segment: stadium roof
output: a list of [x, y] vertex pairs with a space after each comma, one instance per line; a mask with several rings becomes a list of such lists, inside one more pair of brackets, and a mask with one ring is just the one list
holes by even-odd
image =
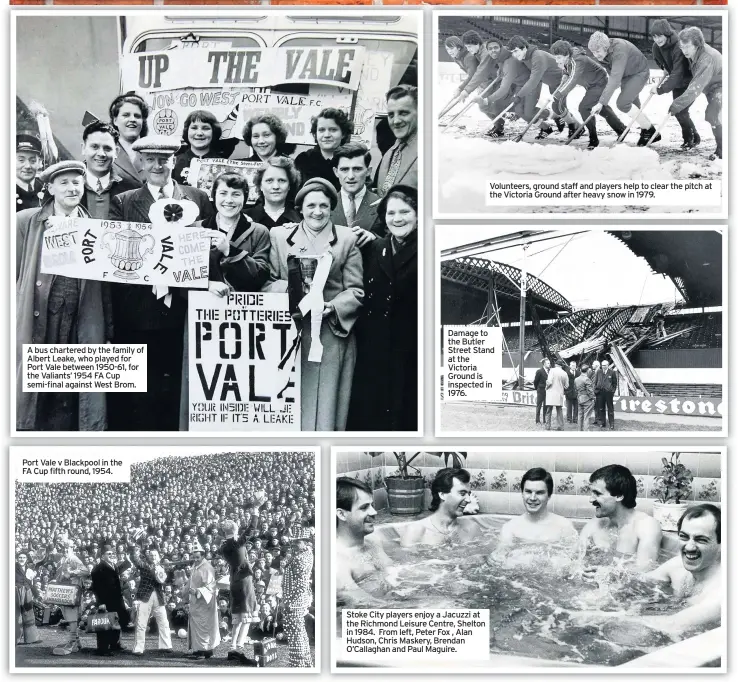
[[610, 231], [609, 233], [624, 243], [633, 253], [646, 261], [655, 273], [668, 276], [679, 290], [687, 304], [700, 307], [722, 305], [722, 235], [715, 230], [694, 231], [671, 230], [667, 231]]
[[[441, 279], [452, 282], [483, 292], [486, 296], [490, 291], [490, 286], [500, 299], [520, 301], [520, 292], [521, 270], [511, 265], [473, 257], [464, 257], [441, 262]], [[540, 310], [539, 314], [543, 316], [547, 313], [554, 315], [559, 312], [573, 310], [572, 304], [556, 290], [535, 276], [528, 274], [527, 281], [528, 301], [535, 304]], [[502, 322], [518, 320], [517, 310], [506, 320], [509, 306], [500, 305]]]

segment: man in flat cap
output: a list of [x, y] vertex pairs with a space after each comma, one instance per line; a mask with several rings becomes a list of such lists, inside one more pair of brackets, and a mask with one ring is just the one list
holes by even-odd
[[16, 207], [16, 212], [29, 208], [37, 208], [41, 206], [41, 200], [43, 196], [43, 183], [36, 177], [42, 163], [42, 145], [40, 139], [31, 133], [19, 133], [16, 137], [16, 191], [15, 195]]
[[[148, 286], [115, 284], [111, 286], [115, 337], [115, 344], [147, 344], [147, 393], [110, 393], [110, 430], [170, 431], [178, 429], [187, 297], [185, 291], [176, 291], [174, 295], [158, 298]], [[179, 143], [173, 136], [153, 135], [138, 139], [133, 145], [142, 162], [145, 183], [142, 187], [112, 197], [109, 219], [150, 223], [149, 210], [155, 201], [164, 198], [193, 201], [199, 208], [198, 220], [209, 219], [215, 212], [206, 193], [196, 188], [181, 185], [172, 180], [173, 155], [179, 148]]]

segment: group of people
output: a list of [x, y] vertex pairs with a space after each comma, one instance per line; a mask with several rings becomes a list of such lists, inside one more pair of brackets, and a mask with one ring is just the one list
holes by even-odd
[[[172, 651], [172, 632], [185, 631], [191, 659], [210, 659], [221, 642], [230, 642], [226, 658], [254, 665], [245, 647], [270, 636], [288, 643], [290, 667], [312, 667], [308, 628], [315, 615], [314, 586], [315, 463], [311, 453], [287, 452], [168, 457], [131, 466], [131, 484], [68, 484], [16, 483], [15, 551], [16, 641], [20, 644], [40, 643], [39, 627], [66, 622], [70, 639], [53, 650], [56, 655], [70, 655], [80, 650], [79, 632], [96, 613], [117, 613], [118, 628], [98, 633], [97, 653], [107, 656], [123, 649], [120, 632], [134, 629], [133, 655], [144, 655], [148, 622], [154, 617], [159, 650]], [[76, 585], [78, 593], [74, 604], [55, 604], [46, 600], [50, 585]]]
[[[110, 122], [93, 121], [82, 131], [81, 159], [56, 162], [41, 170], [42, 146], [37, 136], [19, 131], [16, 142], [17, 260], [17, 429], [22, 430], [186, 430], [188, 421], [187, 388], [187, 288], [164, 295], [148, 286], [77, 279], [40, 272], [43, 235], [52, 216], [150, 223], [149, 208], [160, 199], [188, 200], [196, 205], [197, 221], [211, 236], [207, 290], [220, 298], [231, 292], [289, 292], [299, 302], [310, 291], [316, 260], [329, 253], [330, 267], [322, 291], [323, 305], [319, 336], [323, 349], [321, 361], [310, 359], [312, 312], [291, 311], [301, 339], [301, 430], [413, 431], [417, 430], [417, 366], [418, 92], [414, 85], [396, 85], [386, 93], [387, 123], [394, 139], [373, 173], [371, 150], [351, 140], [354, 125], [342, 109], [324, 108], [311, 123], [316, 146], [292, 159], [286, 125], [274, 114], [260, 114], [248, 119], [241, 134], [259, 167], [253, 182], [259, 201], [249, 206], [250, 182], [238, 172], [225, 172], [215, 177], [210, 194], [185, 183], [193, 159], [230, 158], [241, 140], [223, 135], [232, 121], [220, 123], [210, 111], [192, 111], [184, 123], [184, 143], [175, 137], [147, 134], [148, 104], [133, 91], [117, 97], [110, 106]], [[107, 343], [147, 345], [147, 391], [126, 393], [35, 393], [22, 391], [22, 344]]]
[[546, 357], [541, 361], [541, 366], [536, 372], [533, 382], [533, 387], [536, 392], [536, 405], [535, 424], [544, 424], [545, 430], [551, 430], [553, 410], [556, 409], [557, 431], [564, 431], [563, 407], [566, 406], [566, 422], [578, 425], [578, 431], [590, 430], [591, 426], [614, 430], [614, 397], [618, 390], [618, 377], [617, 372], [607, 359], [592, 361], [591, 365], [584, 363], [578, 366], [576, 360], [571, 360], [568, 366], [556, 364], [552, 367], [550, 358]]
[[[597, 31], [590, 36], [586, 50], [565, 40], [556, 40], [547, 52], [521, 36], [514, 36], [505, 47], [502, 40], [494, 36], [483, 39], [477, 31], [469, 30], [461, 38], [452, 35], [445, 40], [446, 51], [462, 70], [465, 76], [457, 91], [461, 102], [472, 96], [482, 112], [495, 122], [486, 135], [492, 138], [504, 138], [505, 112], [510, 110], [528, 123], [539, 122], [536, 140], [548, 137], [554, 130], [550, 118], [561, 133], [568, 126], [568, 139], [581, 136], [586, 128], [589, 135], [588, 150], [599, 146], [595, 116], [601, 115], [619, 138], [627, 127], [610, 105], [614, 92], [620, 89], [615, 105], [641, 131], [637, 146], [658, 142], [662, 137], [642, 108], [640, 96], [650, 80], [649, 62], [643, 52], [628, 40]], [[648, 22], [653, 44], [653, 59], [666, 75], [650, 89], [654, 95], [673, 94], [669, 114], [675, 116], [681, 128], [684, 150], [700, 145], [701, 139], [689, 114], [689, 108], [701, 94], [708, 100], [704, 118], [713, 130], [716, 146], [711, 158], [722, 158], [722, 54], [706, 42], [699, 27], [689, 26], [677, 32], [666, 18]], [[577, 86], [584, 88], [585, 94], [578, 107], [579, 120], [567, 106], [567, 96]], [[550, 108], [537, 109], [544, 83], [551, 94]]]
[[[584, 623], [615, 618], [633, 619], [652, 628], [671, 634], [680, 634], [697, 627], [720, 625], [723, 594], [721, 571], [721, 509], [707, 502], [687, 507], [677, 522], [679, 554], [659, 565], [663, 531], [659, 521], [637, 508], [637, 482], [629, 469], [620, 464], [602, 466], [589, 475], [589, 499], [595, 514], [578, 533], [570, 519], [554, 513], [548, 508], [554, 490], [553, 477], [544, 468], [536, 467], [525, 472], [519, 485], [525, 512], [503, 524], [493, 550], [484, 559], [492, 568], [515, 560], [515, 551], [535, 550], [540, 557], [541, 547], [556, 548], [568, 560], [568, 571], [573, 579], [597, 581], [598, 563], [589, 557], [597, 554], [623, 559], [633, 579], [670, 586], [674, 596], [684, 604], [678, 614], [625, 616], [622, 612], [571, 612], [571, 618]], [[388, 607], [394, 606], [377, 580], [393, 562], [380, 543], [372, 538], [376, 513], [372, 490], [358, 479], [339, 477], [336, 482], [336, 589], [339, 603], [345, 606]], [[484, 526], [462, 517], [471, 497], [471, 475], [466, 469], [445, 468], [437, 472], [431, 484], [430, 516], [406, 524], [401, 531], [400, 544], [407, 548], [484, 542]]]

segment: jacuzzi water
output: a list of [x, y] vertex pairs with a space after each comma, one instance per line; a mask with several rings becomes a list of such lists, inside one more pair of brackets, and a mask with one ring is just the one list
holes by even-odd
[[[606, 624], [580, 626], [571, 621], [573, 612], [594, 610], [663, 615], [679, 611], [685, 605], [657, 585], [633, 580], [623, 558], [604, 551], [587, 554], [587, 564], [598, 566], [594, 580], [585, 580], [581, 572], [582, 566], [560, 547], [532, 546], [516, 548], [503, 563], [485, 561], [496, 546], [500, 528], [506, 519], [488, 516], [461, 518], [462, 523], [479, 523], [485, 528], [485, 539], [464, 544], [454, 543], [435, 547], [401, 548], [399, 542], [402, 525], [378, 526], [374, 533], [394, 562], [383, 578], [362, 582], [361, 587], [374, 596], [386, 600], [389, 608], [466, 608], [490, 610], [490, 655], [503, 654], [598, 666], [616, 666], [657, 650], [676, 640], [652, 629], [615, 618]], [[659, 561], [666, 561], [674, 553], [663, 551]]]

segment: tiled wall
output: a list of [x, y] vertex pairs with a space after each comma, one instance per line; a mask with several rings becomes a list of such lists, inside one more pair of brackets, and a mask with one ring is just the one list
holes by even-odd
[[[592, 516], [592, 509], [589, 499], [589, 474], [605, 464], [621, 464], [628, 467], [635, 477], [638, 485], [637, 508], [650, 513], [657, 495], [653, 489], [655, 477], [661, 473], [661, 457], [670, 457], [670, 452], [606, 453], [585, 451], [568, 453], [538, 452], [469, 452], [465, 467], [472, 475], [472, 486], [480, 501], [480, 510], [485, 513], [523, 513], [523, 507], [520, 492], [520, 481], [526, 470], [539, 465], [551, 472], [554, 482], [554, 492], [550, 508], [556, 513], [570, 517], [588, 518]], [[381, 453], [374, 457], [362, 452], [338, 452], [337, 457], [337, 474], [361, 479], [374, 489], [375, 505], [379, 510], [387, 506], [383, 478], [397, 472], [396, 457], [390, 452]], [[691, 500], [695, 502], [720, 502], [721, 457], [719, 453], [685, 453], [680, 454], [680, 461], [691, 470], [694, 477]], [[423, 453], [411, 463], [419, 469], [429, 485], [438, 469], [444, 466], [443, 460], [433, 454]], [[431, 494], [426, 491], [427, 502]], [[416, 451], [408, 451], [411, 456]]]

